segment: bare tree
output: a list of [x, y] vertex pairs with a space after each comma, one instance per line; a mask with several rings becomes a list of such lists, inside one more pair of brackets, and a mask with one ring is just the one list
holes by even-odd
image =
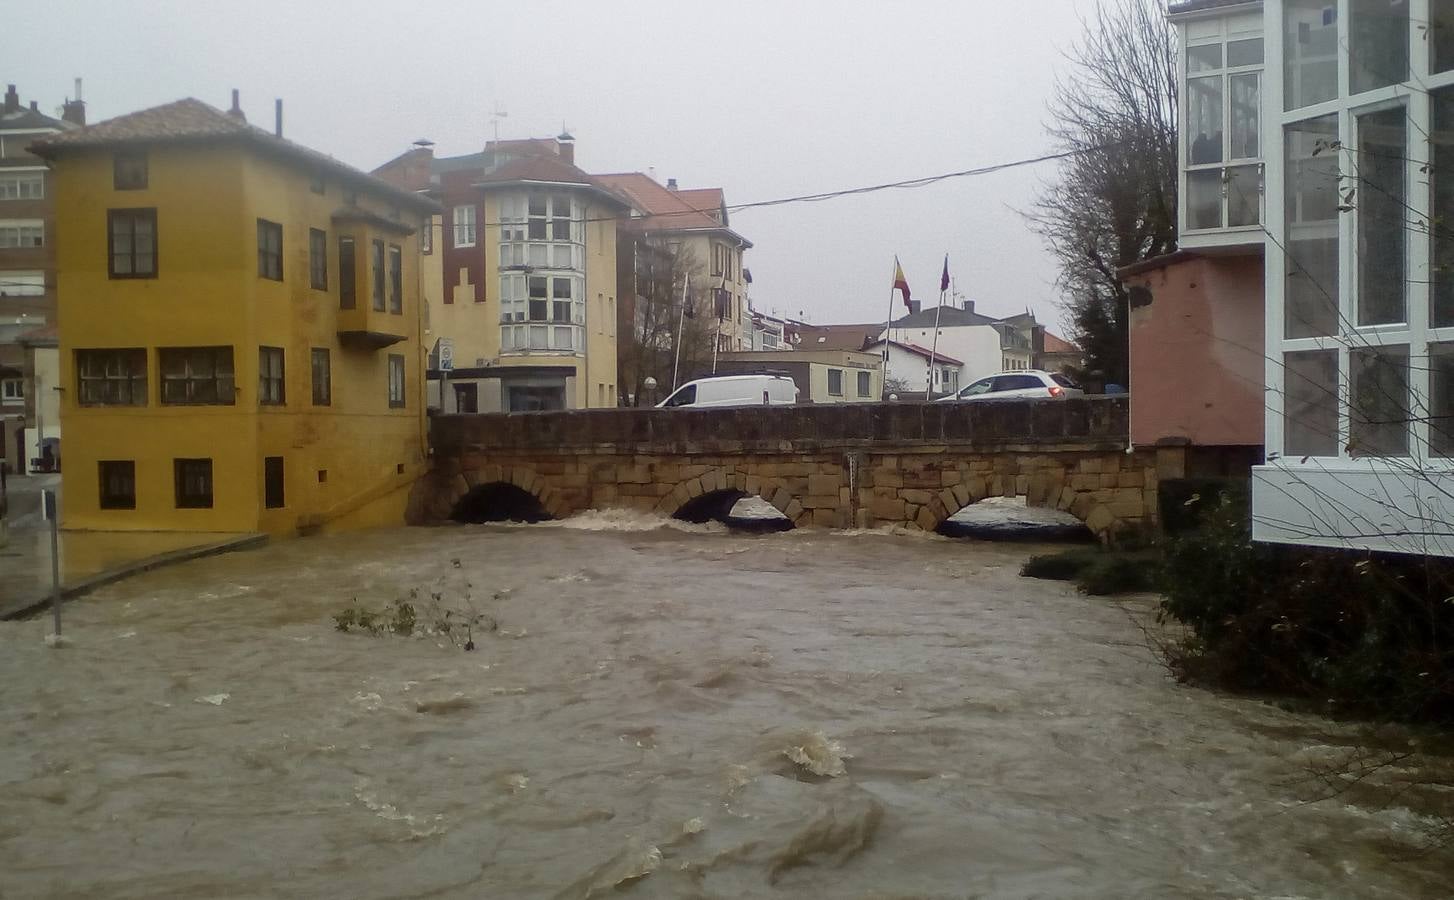
[[1177, 167], [1177, 122], [1176, 37], [1159, 0], [1103, 0], [1084, 24], [1082, 41], [1066, 55], [1071, 68], [1058, 83], [1051, 105], [1050, 133], [1061, 149], [1073, 153], [1046, 187], [1030, 217], [1060, 264], [1058, 284], [1063, 296], [1069, 329], [1088, 357], [1081, 376], [1124, 384], [1128, 381], [1128, 294], [1116, 276], [1117, 269], [1176, 249]]
[[646, 378], [655, 378], [658, 388], [654, 399], [659, 399], [673, 388], [673, 375], [677, 365], [677, 345], [681, 345], [680, 372], [683, 377], [709, 363], [716, 322], [715, 314], [706, 302], [708, 284], [699, 260], [690, 247], [655, 236], [639, 236], [632, 241], [632, 302], [623, 305], [618, 331], [623, 336], [618, 345], [618, 362], [623, 405], [645, 405], [649, 400]]

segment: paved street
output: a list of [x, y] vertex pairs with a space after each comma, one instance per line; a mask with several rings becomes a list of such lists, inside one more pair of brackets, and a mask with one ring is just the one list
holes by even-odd
[[[174, 555], [185, 557], [204, 554], [221, 545], [231, 545], [255, 540], [254, 536], [225, 533], [177, 532], [110, 532], [64, 531], [60, 532], [61, 583], [69, 592], [112, 574], [146, 567]], [[10, 515], [9, 542], [0, 548], [0, 619], [29, 607], [48, 596], [51, 589], [51, 570], [49, 532], [41, 511], [41, 490], [48, 488], [60, 489], [62, 478], [59, 474], [7, 478]]]

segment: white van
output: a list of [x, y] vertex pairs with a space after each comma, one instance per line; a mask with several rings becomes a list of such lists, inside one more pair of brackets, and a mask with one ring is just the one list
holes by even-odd
[[730, 375], [697, 379], [682, 386], [659, 404], [657, 408], [696, 408], [793, 405], [797, 403], [799, 391], [792, 378], [776, 375]]

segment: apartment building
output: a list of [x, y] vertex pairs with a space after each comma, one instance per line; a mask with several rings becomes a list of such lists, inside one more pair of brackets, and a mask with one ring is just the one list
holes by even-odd
[[731, 228], [722, 188], [681, 189], [674, 178], [662, 185], [649, 175], [637, 172], [597, 175], [597, 179], [630, 201], [637, 213], [622, 229], [634, 244], [657, 241], [678, 252], [694, 282], [709, 299], [708, 308], [701, 312], [716, 319], [716, 348], [720, 353], [753, 349], [753, 320], [747, 293], [752, 277], [744, 264], [744, 255], [753, 243]]
[[1254, 536], [1263, 541], [1454, 556], [1454, 267], [1454, 242], [1447, 224], [1454, 214], [1454, 4], [1433, 0], [1181, 0], [1168, 8], [1182, 36], [1181, 256], [1159, 273], [1140, 273], [1132, 308], [1162, 305], [1201, 334], [1186, 334], [1180, 363], [1223, 359], [1196, 376], [1200, 384], [1241, 381], [1248, 362], [1236, 345], [1253, 340], [1255, 408], [1223, 404], [1217, 412], [1262, 422], [1267, 460], [1252, 469]]
[[85, 124], [84, 105], [80, 100], [66, 100], [59, 118], [43, 113], [37, 100], [24, 105], [15, 84], [7, 85], [0, 111], [0, 465], [12, 472], [27, 472], [39, 467], [53, 468], [59, 457], [60, 424], [53, 415], [47, 420], [44, 407], [53, 397], [55, 385], [35, 376], [55, 367], [54, 344], [38, 337], [55, 318], [54, 229], [51, 177], [45, 162], [28, 149], [34, 141]]
[[[492, 141], [479, 153], [436, 158], [431, 145], [418, 146], [375, 170], [375, 175], [404, 189], [437, 199], [443, 210], [438, 232], [428, 240], [424, 271], [439, 271], [439, 297], [430, 297], [428, 342], [433, 352], [430, 382], [449, 385], [436, 402], [447, 412], [523, 411], [612, 407], [617, 404], [616, 307], [617, 224], [629, 208], [624, 198], [574, 164], [575, 141], [568, 133], [556, 138]], [[449, 346], [453, 369], [441, 373], [439, 351], [441, 339]]]
[[51, 165], [55, 219], [62, 422], [67, 436], [63, 526], [80, 529], [296, 533], [319, 529], [400, 521], [409, 483], [424, 469], [426, 441], [420, 336], [418, 233], [437, 205], [282, 137], [281, 106], [272, 132], [247, 124], [235, 93], [229, 112], [189, 98], [43, 138], [31, 148]]

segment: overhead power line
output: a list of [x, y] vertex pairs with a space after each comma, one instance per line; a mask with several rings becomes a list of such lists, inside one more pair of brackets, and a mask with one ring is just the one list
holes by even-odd
[[[1125, 145], [1130, 142], [1115, 142], [945, 173], [871, 185], [734, 204], [726, 204], [725, 209], [730, 212], [800, 203], [818, 202], [891, 190], [915, 189], [950, 180], [986, 175], [1012, 169], [1026, 167], [1114, 149]], [[670, 219], [695, 213], [710, 215], [719, 212], [717, 208], [704, 209], [691, 206], [683, 201], [684, 208], [665, 213], [645, 214], [644, 218]], [[630, 214], [589, 217], [571, 220], [582, 224], [635, 220]], [[476, 224], [480, 228], [524, 225], [522, 221], [486, 221]], [[452, 223], [442, 222], [442, 228], [453, 227]]]

